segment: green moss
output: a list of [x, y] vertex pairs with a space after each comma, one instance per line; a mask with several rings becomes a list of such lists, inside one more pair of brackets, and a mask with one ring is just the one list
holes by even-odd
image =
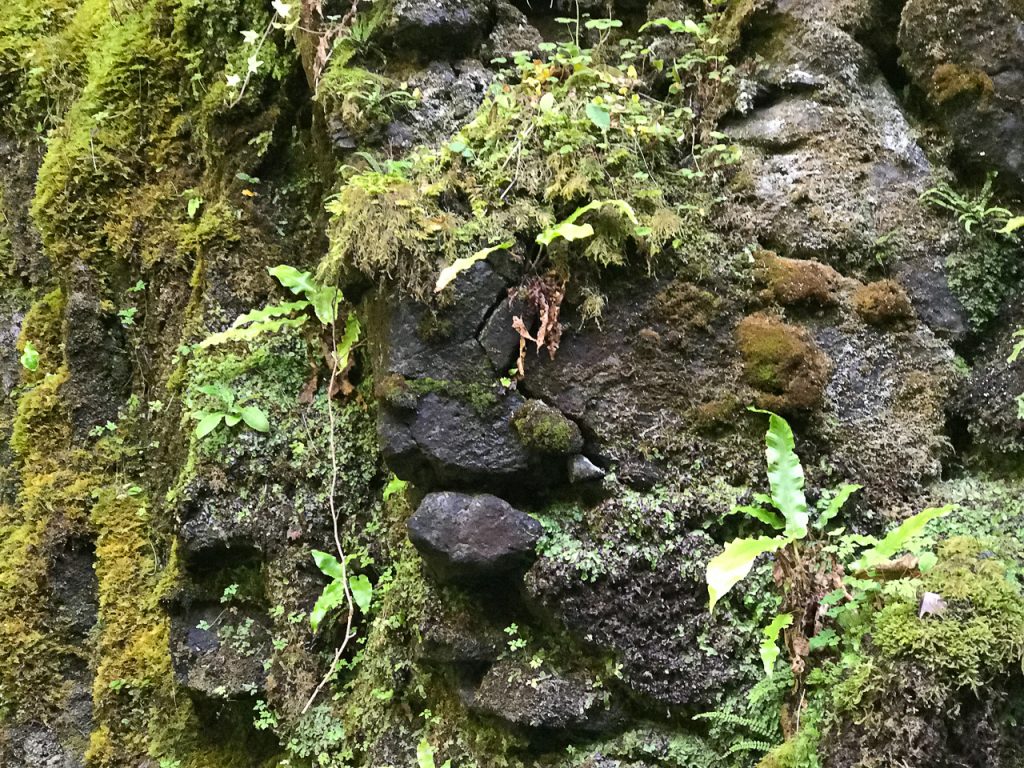
[[827, 381], [828, 359], [806, 331], [767, 314], [755, 314], [745, 318], [738, 324], [736, 333], [739, 350], [743, 358], [745, 379], [759, 392], [758, 403], [761, 407], [788, 412], [811, 410], [820, 405]]
[[441, 380], [425, 377], [414, 379], [404, 379], [404, 388], [417, 395], [436, 393], [440, 394], [467, 402], [476, 410], [481, 413], [485, 413], [494, 407], [499, 401], [494, 387], [471, 382], [448, 380]]
[[544, 453], [562, 455], [579, 452], [582, 448], [583, 440], [579, 427], [557, 410], [538, 400], [530, 400], [518, 409], [512, 417], [512, 423], [522, 443], [529, 448]]
[[948, 540], [938, 549], [939, 563], [925, 578], [925, 589], [940, 594], [949, 606], [942, 616], [917, 618], [917, 603], [901, 602], [885, 607], [874, 620], [872, 639], [879, 649], [888, 657], [913, 659], [915, 663], [940, 675], [951, 687], [980, 686], [996, 675], [1001, 675], [1024, 659], [1024, 597], [1016, 580], [1008, 576], [1006, 566], [975, 540], [961, 537]]
[[35, 371], [23, 370], [23, 376], [28, 383], [37, 383], [50, 374], [55, 374], [63, 364], [63, 326], [65, 301], [62, 289], [56, 288], [31, 305], [24, 319], [17, 347], [19, 354], [24, 351], [26, 343], [31, 342], [39, 353], [39, 368]]
[[[577, 52], [568, 47], [555, 55], [573, 63], [518, 60], [517, 70], [500, 76], [472, 121], [441, 148], [420, 147], [402, 160], [374, 164], [373, 169], [347, 177], [328, 207], [332, 215], [330, 252], [321, 264], [320, 277], [328, 280], [351, 270], [394, 283], [405, 292], [426, 302], [439, 269], [460, 257], [504, 241], [532, 243], [541, 231], [572, 215], [584, 203], [601, 200], [625, 201], [637, 215], [640, 228], [616, 206], [604, 206], [584, 214], [592, 234], [572, 242], [556, 238], [545, 251], [548, 263], [563, 277], [585, 282], [608, 269], [635, 263], [649, 267], [656, 259], [671, 259], [688, 244], [687, 223], [700, 208], [693, 199], [716, 184], [708, 179], [717, 162], [728, 162], [727, 156], [709, 158], [705, 170], [679, 172], [688, 163], [674, 137], [698, 130], [689, 107], [678, 109], [660, 98], [644, 99], [650, 86], [632, 66], [638, 51], [604, 50]], [[712, 100], [724, 90], [714, 86], [702, 89], [688, 79], [673, 89], [669, 102], [692, 92], [693, 97]], [[620, 90], [606, 89], [607, 70], [617, 67]], [[687, 185], [686, 178], [702, 180]], [[539, 108], [550, 102], [555, 108]]]
[[997, 316], [1004, 302], [1021, 279], [1020, 253], [1018, 248], [992, 235], [983, 232], [966, 237], [955, 252], [948, 257], [946, 265], [951, 289], [966, 311], [972, 330], [981, 331]]
[[862, 286], [855, 291], [852, 300], [855, 311], [867, 323], [881, 327], [902, 326], [912, 322], [915, 316], [912, 304], [903, 287], [894, 280], [883, 280]]
[[319, 84], [317, 99], [324, 107], [326, 113], [343, 127], [358, 145], [374, 135], [393, 119], [396, 109], [414, 103], [414, 97], [395, 80], [359, 67], [340, 66], [340, 59], [331, 63]]

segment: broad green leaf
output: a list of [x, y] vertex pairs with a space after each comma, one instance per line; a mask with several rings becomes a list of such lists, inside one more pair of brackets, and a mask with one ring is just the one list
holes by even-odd
[[[250, 341], [263, 334], [277, 332], [284, 328], [298, 328], [305, 324], [308, 318], [304, 315], [292, 318], [288, 317], [267, 320], [260, 322], [255, 322], [245, 327], [232, 327], [227, 330], [213, 334], [205, 339], [197, 347], [202, 349], [234, 341]], [[310, 306], [308, 302], [303, 301], [294, 303], [302, 305], [301, 309]]]
[[998, 233], [1003, 234], [1012, 234], [1024, 227], [1024, 216], [1018, 216], [1010, 219], [1002, 229], [998, 230]]
[[498, 245], [483, 249], [470, 256], [458, 259], [441, 271], [435, 285], [435, 293], [439, 293], [460, 274], [471, 267], [476, 263], [486, 258], [497, 251], [510, 249], [514, 245], [514, 241], [507, 241]]
[[778, 530], [783, 530], [785, 527], [785, 522], [779, 514], [770, 510], [757, 506], [739, 505], [732, 508], [730, 514], [740, 513], [747, 515], [767, 524]]
[[786, 520], [785, 536], [799, 540], [806, 536], [809, 517], [807, 502], [803, 492], [804, 484], [804, 471], [795, 450], [795, 442], [792, 430], [786, 420], [774, 413], [752, 407], [752, 411], [769, 415], [770, 419], [769, 428], [765, 436], [767, 471], [773, 503]]
[[216, 429], [226, 414], [218, 412], [215, 413], [200, 413], [196, 415], [199, 419], [194, 431], [195, 436], [200, 440]]
[[392, 496], [398, 494], [403, 493], [408, 486], [408, 482], [400, 479], [397, 476], [393, 476], [386, 485], [383, 491], [383, 499], [387, 500]]
[[1013, 334], [1014, 338], [1021, 338], [1021, 341], [1016, 343], [1008, 360], [1009, 363], [1016, 362], [1023, 353], [1024, 355], [1024, 329], [1022, 329], [1017, 331]]
[[23, 353], [20, 358], [21, 365], [26, 369], [33, 372], [37, 370], [39, 366], [40, 356], [34, 345], [30, 342], [26, 342], [24, 348]]
[[610, 114], [606, 108], [596, 103], [591, 102], [586, 106], [585, 111], [587, 116], [602, 132], [606, 132], [610, 129], [611, 123]]
[[367, 613], [371, 604], [373, 588], [371, 583], [365, 575], [360, 574], [350, 577], [349, 582], [349, 587], [353, 600], [363, 614]]
[[343, 578], [343, 569], [341, 564], [334, 555], [318, 550], [312, 550], [312, 556], [316, 564], [320, 571], [332, 579], [339, 580]]
[[955, 509], [953, 504], [938, 508], [929, 508], [907, 519], [898, 527], [889, 533], [874, 547], [862, 553], [860, 557], [853, 565], [854, 570], [864, 570], [869, 569], [882, 562], [889, 559], [905, 547], [909, 541], [922, 533], [929, 522], [934, 519], [947, 515]]
[[428, 741], [424, 738], [419, 743], [417, 749], [417, 756], [418, 768], [436, 768], [434, 756], [434, 752]]
[[321, 324], [327, 326], [336, 321], [339, 306], [343, 298], [341, 292], [338, 288], [331, 286], [321, 286], [316, 290], [306, 295], [313, 307], [315, 313]]
[[588, 238], [594, 235], [594, 228], [589, 224], [585, 224], [579, 225], [566, 221], [544, 231], [537, 239], [537, 242], [543, 245], [548, 245], [558, 238], [562, 238], [568, 241], [574, 241]]
[[854, 493], [863, 487], [855, 484], [843, 484], [828, 501], [826, 506], [821, 511], [817, 520], [814, 525], [815, 529], [822, 530], [838, 514], [851, 496]]
[[347, 318], [345, 332], [336, 349], [336, 358], [339, 371], [343, 371], [347, 368], [352, 349], [358, 340], [361, 333], [361, 325], [358, 319], [354, 313], [350, 313]]
[[616, 199], [594, 201], [578, 208], [568, 218], [552, 227], [545, 230], [536, 237], [536, 243], [547, 246], [560, 237], [568, 240], [577, 240], [592, 236], [595, 232], [590, 225], [575, 226], [575, 222], [582, 216], [592, 211], [608, 206], [616, 208], [637, 227], [640, 223], [633, 208], [625, 201]]
[[224, 415], [224, 421], [226, 425], [230, 428], [236, 426], [241, 420], [240, 414], [229, 413]]
[[336, 580], [327, 585], [317, 600], [310, 614], [311, 627], [315, 633], [323, 620], [332, 610], [346, 602], [343, 582]]
[[775, 616], [771, 623], [762, 631], [763, 636], [760, 646], [760, 655], [766, 675], [770, 677], [774, 674], [774, 667], [780, 652], [778, 645], [778, 638], [781, 630], [792, 625], [793, 621], [793, 614], [783, 613]]
[[282, 285], [296, 294], [304, 294], [308, 296], [317, 292], [322, 286], [313, 280], [310, 272], [303, 272], [289, 265], [279, 265], [268, 269], [269, 274], [276, 278]]
[[756, 558], [765, 553], [776, 551], [790, 543], [791, 539], [779, 537], [775, 538], [761, 537], [754, 539], [736, 539], [726, 544], [724, 551], [708, 563], [706, 575], [710, 601], [709, 609], [713, 611], [717, 602], [748, 574]]
[[239, 413], [242, 419], [250, 428], [258, 432], [264, 433], [268, 432], [270, 428], [269, 421], [265, 413], [258, 406], [247, 406], [242, 408]]

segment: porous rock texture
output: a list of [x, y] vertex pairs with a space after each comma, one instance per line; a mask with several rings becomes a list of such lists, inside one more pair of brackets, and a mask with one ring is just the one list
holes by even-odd
[[[1018, 0], [587, 0], [377, 0], [275, 3], [258, 0], [22, 0], [0, 17], [0, 765], [12, 768], [251, 768], [255, 766], [595, 768], [942, 766], [1020, 768], [1024, 599], [1020, 594], [1024, 360], [1011, 360], [1021, 313], [1021, 241], [997, 230], [1024, 202], [1024, 5]], [[766, 685], [757, 648], [783, 594], [770, 555], [710, 614], [705, 569], [725, 541], [760, 530], [728, 513], [764, 491], [763, 417], [747, 407], [771, 408], [792, 422], [812, 504], [841, 482], [862, 485], [839, 520], [847, 533], [876, 536], [928, 505], [961, 505], [928, 530], [947, 542], [938, 568], [871, 597], [854, 618], [856, 649], [821, 641], [808, 658], [821, 674], [797, 678], [782, 660]], [[631, 113], [607, 108], [634, 80], [650, 90], [631, 102], [693, 112], [693, 132], [672, 137], [670, 174], [640, 147], [659, 131], [644, 122], [628, 152], [600, 154]], [[970, 227], [927, 199], [941, 184], [969, 196], [997, 171], [984, 206], [1006, 211]], [[915, 617], [918, 591], [956, 589], [949, 616]], [[567, 113], [576, 120], [539, 162], [529, 142]], [[503, 135], [523, 80], [535, 126]], [[608, 46], [642, 36], [648, 49], [613, 71]], [[666, 59], [700, 81], [679, 105]], [[441, 269], [472, 254], [444, 290], [433, 290]], [[291, 285], [267, 272], [285, 263], [309, 273]], [[250, 324], [251, 335], [214, 345], [211, 335]], [[568, 172], [557, 160], [579, 147], [594, 151]], [[266, 431], [240, 419], [243, 406], [266, 415]], [[339, 285], [342, 298], [324, 307], [321, 282]]]

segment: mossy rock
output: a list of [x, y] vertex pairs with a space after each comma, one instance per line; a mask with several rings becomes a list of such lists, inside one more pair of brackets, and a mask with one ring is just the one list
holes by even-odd
[[760, 251], [755, 255], [758, 277], [766, 286], [766, 292], [771, 299], [784, 306], [799, 305], [817, 307], [833, 307], [839, 303], [838, 291], [842, 278], [834, 269], [815, 260], [809, 260], [782, 258], [770, 251]]
[[538, 400], [529, 400], [514, 413], [512, 423], [520, 439], [527, 448], [543, 453], [555, 455], [567, 455], [577, 453], [583, 448], [583, 439], [580, 429], [576, 423], [566, 417], [559, 411]]
[[787, 413], [807, 412], [818, 408], [822, 402], [829, 371], [829, 361], [805, 329], [786, 323], [778, 317], [766, 314], [756, 314], [743, 318], [736, 330], [737, 343], [743, 359], [745, 380], [758, 391], [757, 400], [758, 406]]
[[913, 323], [915, 316], [914, 309], [906, 292], [900, 284], [892, 280], [883, 280], [864, 285], [856, 290], [852, 299], [854, 310], [868, 324], [880, 327], [904, 327]]

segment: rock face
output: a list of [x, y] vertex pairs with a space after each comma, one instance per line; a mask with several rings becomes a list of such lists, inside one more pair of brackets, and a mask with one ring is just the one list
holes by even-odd
[[534, 559], [536, 545], [541, 533], [541, 524], [497, 497], [489, 495], [473, 496], [452, 492], [428, 493], [408, 523], [409, 537], [436, 578], [444, 582], [458, 582], [470, 584], [490, 581], [524, 571]]
[[963, 162], [983, 172], [993, 170], [1001, 171], [1004, 182], [1019, 187], [1024, 177], [1024, 151], [1019, 140], [1024, 124], [1024, 49], [1020, 43], [1024, 34], [1024, 5], [1016, 1], [982, 0], [958, 4], [950, 4], [934, 0], [910, 0], [904, 10], [899, 38], [902, 55], [900, 60], [950, 135]]
[[562, 676], [547, 670], [534, 670], [527, 666], [503, 661], [492, 666], [471, 698], [469, 706], [473, 711], [498, 718], [510, 726], [532, 732], [534, 738], [562, 734], [598, 734], [613, 729], [621, 718], [621, 714], [607, 709], [607, 695], [594, 680], [589, 680], [580, 675]]
[[[1024, 360], [1010, 361], [1022, 311], [1024, 234], [997, 231], [1024, 208], [1024, 0], [317, 0], [271, 4], [265, 0], [31, 0], [0, 16], [0, 630], [0, 766], [15, 768], [218, 768], [280, 764], [386, 768], [426, 764], [514, 768], [895, 768], [1021, 768], [1023, 561]], [[816, 575], [803, 618], [783, 635], [775, 676], [765, 683], [758, 649], [787, 592], [779, 554], [765, 554], [710, 614], [707, 567], [731, 539], [772, 533], [734, 511], [766, 494], [765, 416], [749, 408], [772, 408], [791, 422], [812, 508], [844, 483], [861, 485], [828, 533], [799, 548]], [[928, 525], [936, 566], [858, 601], [859, 652], [842, 656], [824, 632], [847, 630], [820, 602], [851, 569], [844, 553], [929, 506], [958, 505]], [[920, 616], [920, 591], [941, 596], [946, 612]], [[237, 408], [260, 409], [268, 429], [238, 419]], [[824, 646], [793, 662], [813, 628]], [[799, 685], [805, 670], [824, 673], [830, 686]], [[31, 371], [20, 359], [30, 341], [40, 354]], [[223, 417], [211, 433], [196, 428], [211, 411]], [[338, 319], [324, 323], [337, 277]], [[439, 292], [434, 283], [448, 266], [459, 271]]]

